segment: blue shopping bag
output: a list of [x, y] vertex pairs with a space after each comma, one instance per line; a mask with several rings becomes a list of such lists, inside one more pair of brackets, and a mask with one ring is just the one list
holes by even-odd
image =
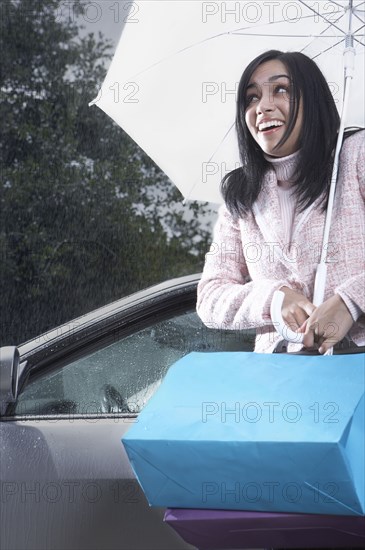
[[365, 415], [364, 388], [364, 355], [309, 356], [237, 352], [191, 353], [172, 366], [159, 388], [122, 441], [137, 477], [151, 505], [164, 507], [222, 509], [348, 515], [365, 515], [364, 419]]

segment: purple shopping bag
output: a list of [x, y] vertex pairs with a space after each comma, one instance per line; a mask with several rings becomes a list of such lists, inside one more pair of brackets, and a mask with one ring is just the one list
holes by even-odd
[[365, 548], [365, 517], [324, 515], [312, 514], [295, 514], [215, 510], [193, 509], [167, 509], [164, 519], [185, 541], [201, 549], [217, 549], [228, 548], [232, 549], [272, 547], [309, 548], [329, 547], [338, 548], [348, 547], [357, 548]]

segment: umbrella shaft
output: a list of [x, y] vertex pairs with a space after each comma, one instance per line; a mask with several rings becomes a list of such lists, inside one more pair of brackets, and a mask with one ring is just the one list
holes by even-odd
[[341, 117], [341, 122], [336, 147], [335, 156], [331, 180], [331, 184], [327, 209], [325, 224], [321, 257], [320, 262], [317, 268], [315, 279], [313, 301], [314, 305], [320, 305], [324, 299], [327, 269], [326, 263], [327, 259], [327, 252], [332, 216], [333, 207], [339, 163], [339, 157], [343, 139], [343, 135], [350, 92], [350, 84], [353, 76], [348, 75], [345, 80], [345, 94]]

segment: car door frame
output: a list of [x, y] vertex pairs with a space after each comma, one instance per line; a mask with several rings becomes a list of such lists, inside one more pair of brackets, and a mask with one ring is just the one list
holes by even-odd
[[[22, 547], [52, 550], [88, 548], [123, 549], [186, 549], [192, 547], [179, 538], [173, 530], [162, 522], [164, 509], [149, 507], [135, 476], [120, 440], [139, 415], [132, 413], [91, 414], [26, 416], [12, 414], [16, 402], [8, 404], [0, 423], [3, 458], [1, 462], [2, 527], [4, 550]], [[196, 288], [200, 275], [192, 275], [163, 283], [117, 301], [38, 337], [19, 347], [20, 362], [17, 371], [18, 397], [26, 386], [27, 380], [67, 364], [153, 323], [195, 309]], [[80, 526], [67, 511], [77, 500], [89, 527], [80, 534]], [[93, 531], [91, 517], [104, 518], [105, 526]], [[99, 503], [86, 491], [94, 488], [102, 496]], [[122, 539], [115, 538], [116, 526], [124, 525]], [[139, 522], [144, 529], [143, 536], [135, 527]], [[113, 520], [105, 514], [105, 510], [112, 511]], [[45, 523], [44, 532], [38, 527]], [[120, 512], [119, 524], [115, 517]], [[71, 496], [70, 487], [75, 491]], [[62, 523], [69, 528], [64, 530]]]

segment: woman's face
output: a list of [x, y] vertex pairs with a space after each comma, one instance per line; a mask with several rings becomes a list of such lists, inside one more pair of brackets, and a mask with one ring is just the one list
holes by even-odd
[[254, 72], [246, 89], [246, 106], [245, 121], [252, 136], [266, 154], [277, 157], [283, 157], [291, 154], [298, 150], [299, 137], [302, 125], [303, 113], [302, 102], [300, 102], [296, 123], [288, 139], [278, 148], [273, 150], [282, 138], [289, 123], [290, 101], [290, 80], [288, 72], [284, 64], [276, 59], [261, 64]]

